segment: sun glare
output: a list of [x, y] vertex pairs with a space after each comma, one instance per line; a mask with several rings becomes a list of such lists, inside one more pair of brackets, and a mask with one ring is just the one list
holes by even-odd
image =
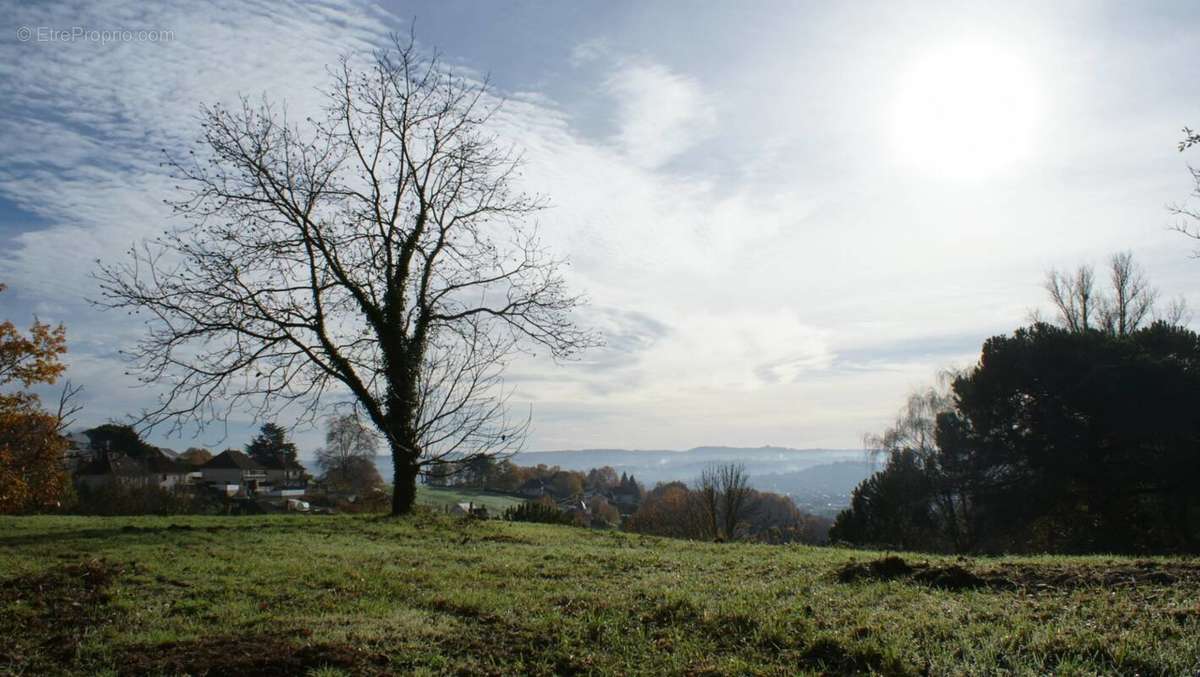
[[898, 157], [906, 165], [923, 173], [941, 178], [983, 179], [1013, 170], [1032, 154], [1037, 113], [1037, 94], [1032, 71], [1016, 55], [987, 43], [961, 43], [942, 47], [926, 54], [905, 71], [900, 82], [895, 111], [895, 144]]

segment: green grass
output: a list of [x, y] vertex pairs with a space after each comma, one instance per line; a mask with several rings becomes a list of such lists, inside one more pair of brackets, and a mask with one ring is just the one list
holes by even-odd
[[524, 499], [508, 495], [463, 488], [442, 488], [420, 485], [417, 491], [417, 503], [439, 509], [459, 503], [469, 502], [487, 507], [491, 513], [502, 513], [506, 508], [524, 503]]
[[[462, 520], [425, 514], [398, 520], [367, 516], [164, 517], [118, 518], [48, 517], [0, 518], [0, 673], [29, 674], [472, 674], [799, 674], [807, 673], [964, 674], [1194, 674], [1200, 667], [1200, 577], [1194, 564], [1178, 560], [1137, 561], [1117, 558], [1034, 558], [963, 561], [905, 554], [906, 563], [929, 565], [884, 581], [867, 564], [880, 554], [808, 547], [697, 543], [553, 526]], [[938, 588], [924, 572], [971, 571], [996, 587]]]

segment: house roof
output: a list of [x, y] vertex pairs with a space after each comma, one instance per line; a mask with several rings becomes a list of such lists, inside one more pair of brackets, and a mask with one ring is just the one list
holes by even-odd
[[135, 477], [153, 474], [186, 474], [188, 470], [160, 453], [149, 453], [144, 459], [134, 459], [119, 453], [102, 453], [79, 469], [77, 475], [113, 475], [131, 477]]
[[212, 469], [266, 470], [262, 465], [261, 465], [242, 452], [234, 449], [229, 449], [214, 457], [200, 467], [201, 470]]
[[149, 453], [142, 461], [147, 471], [154, 474], [186, 474], [191, 470], [162, 452], [161, 450], [157, 450], [153, 453]]
[[134, 460], [119, 454], [110, 454], [102, 453], [79, 468], [77, 475], [95, 476], [104, 475], [139, 476], [148, 474], [145, 468]]

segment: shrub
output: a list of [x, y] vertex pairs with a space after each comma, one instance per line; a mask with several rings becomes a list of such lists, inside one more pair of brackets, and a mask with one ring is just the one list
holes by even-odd
[[557, 507], [535, 502], [527, 502], [519, 505], [510, 507], [503, 512], [503, 519], [509, 521], [575, 525], [574, 517], [570, 514], [557, 508]]

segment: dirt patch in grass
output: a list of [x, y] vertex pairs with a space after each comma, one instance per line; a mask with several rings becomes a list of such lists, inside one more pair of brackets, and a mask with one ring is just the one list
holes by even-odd
[[109, 586], [126, 568], [98, 558], [82, 562], [58, 566], [40, 574], [10, 578], [0, 582], [0, 665], [23, 666], [34, 675], [44, 668], [46, 662], [57, 663], [73, 660], [84, 635], [95, 628], [112, 620], [115, 614], [109, 606]]
[[888, 556], [883, 558], [869, 562], [863, 563], [852, 561], [838, 570], [837, 577], [840, 582], [850, 583], [862, 580], [878, 580], [883, 581], [912, 576], [913, 568], [903, 559], [897, 556]]
[[852, 561], [836, 571], [836, 578], [842, 582], [903, 580], [946, 590], [1072, 589], [1090, 587], [1113, 587], [1155, 585], [1200, 584], [1200, 564], [1158, 562], [1149, 560], [1109, 565], [1076, 564], [1068, 565], [1008, 563], [979, 567], [964, 559], [957, 563], [943, 565], [926, 562], [908, 562], [896, 555], [868, 562]]
[[182, 674], [211, 677], [239, 677], [243, 675], [257, 675], [266, 677], [300, 675], [317, 668], [337, 668], [358, 675], [390, 675], [390, 660], [386, 654], [371, 653], [345, 643], [298, 643], [288, 635], [259, 634], [243, 636], [217, 636], [182, 642], [130, 646], [115, 652], [114, 662], [120, 675], [149, 675]]

